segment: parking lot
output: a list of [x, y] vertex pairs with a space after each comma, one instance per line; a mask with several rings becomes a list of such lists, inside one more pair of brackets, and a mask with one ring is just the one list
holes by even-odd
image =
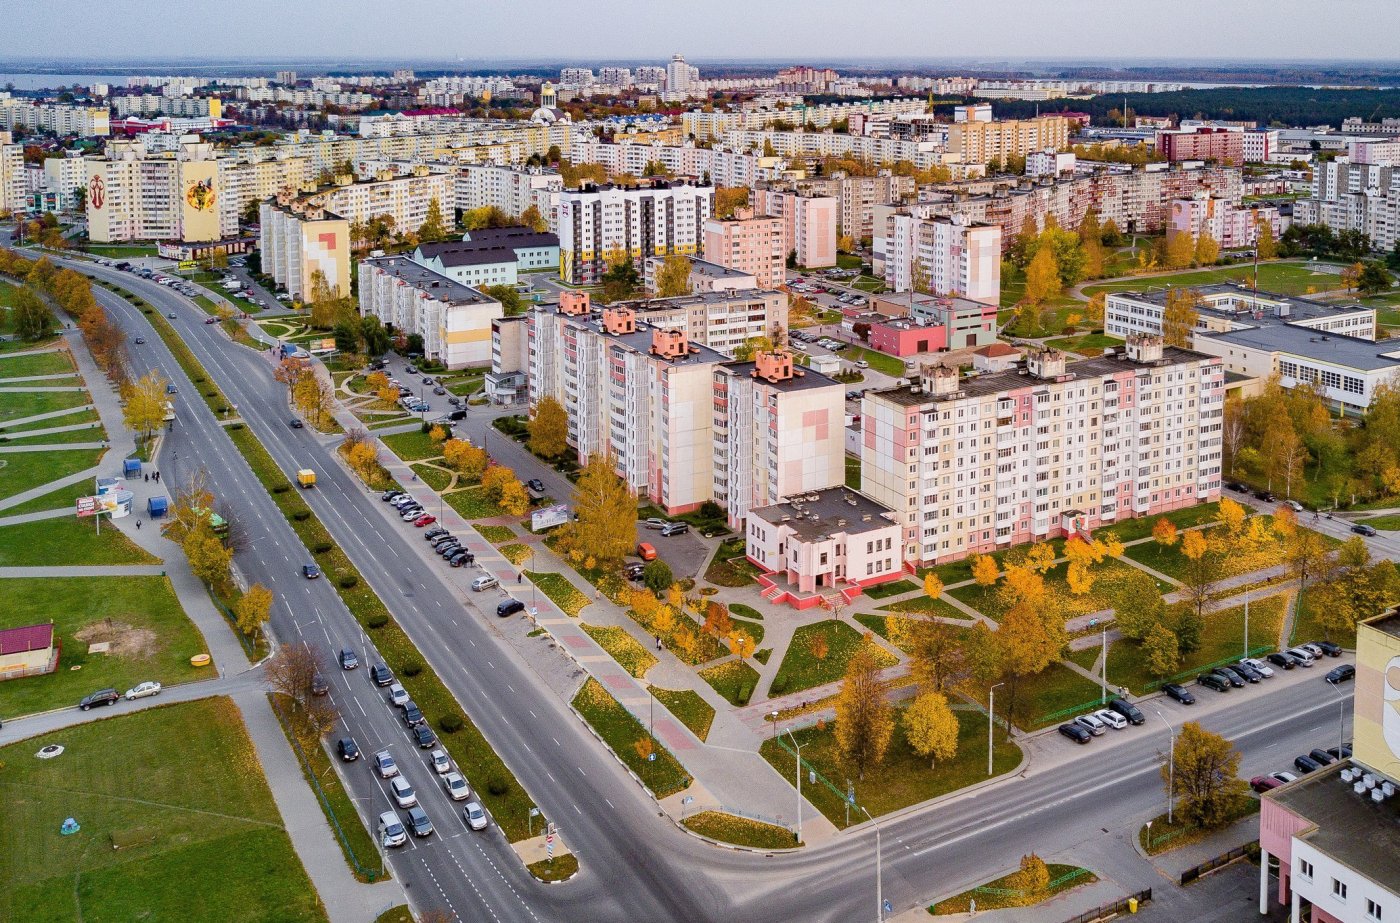
[[647, 527], [642, 521], [637, 526], [638, 542], [650, 543], [656, 550], [658, 558], [668, 565], [677, 579], [699, 576], [707, 564], [717, 543], [701, 538], [694, 529], [679, 535], [662, 536], [660, 529]]

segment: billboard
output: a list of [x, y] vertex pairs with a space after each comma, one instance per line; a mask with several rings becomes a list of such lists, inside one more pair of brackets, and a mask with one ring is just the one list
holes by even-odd
[[181, 239], [186, 242], [215, 241], [220, 239], [220, 212], [216, 178], [217, 172], [215, 162], [208, 160], [181, 162], [180, 167], [180, 191]]
[[83, 518], [103, 514], [107, 515], [111, 518], [122, 518], [130, 513], [133, 496], [131, 492], [124, 490], [115, 490], [102, 495], [76, 498], [75, 505], [76, 517]]
[[567, 523], [570, 518], [570, 512], [568, 506], [564, 504], [559, 504], [535, 510], [531, 515], [531, 529], [537, 532]]

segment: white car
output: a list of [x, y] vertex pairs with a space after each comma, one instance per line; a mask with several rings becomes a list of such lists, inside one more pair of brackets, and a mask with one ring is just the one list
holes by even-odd
[[131, 689], [127, 690], [124, 697], [128, 700], [158, 695], [161, 691], [162, 687], [159, 682], [147, 681], [139, 684]]
[[1082, 715], [1075, 718], [1075, 723], [1082, 727], [1093, 735], [1098, 736], [1104, 734], [1107, 728], [1105, 724], [1093, 715]]
[[479, 803], [473, 801], [467, 804], [464, 808], [464, 816], [469, 827], [473, 830], [477, 831], [486, 829], [489, 823], [488, 818], [482, 807]]
[[460, 773], [453, 771], [442, 776], [442, 784], [448, 795], [454, 800], [466, 800], [471, 794], [467, 781]]
[[394, 847], [404, 845], [407, 841], [406, 830], [395, 812], [383, 812], [379, 817], [378, 831], [380, 836], [382, 845], [386, 847]]
[[486, 575], [476, 578], [471, 584], [471, 590], [479, 592], [497, 586], [498, 582], [497, 578], [491, 575]]
[[1242, 661], [1245, 665], [1250, 666], [1266, 678], [1269, 678], [1275, 675], [1273, 668], [1265, 662], [1259, 659], [1253, 658], [1247, 658]]
[[450, 758], [444, 750], [440, 749], [434, 749], [430, 755], [432, 765], [436, 774], [443, 775], [452, 772], [452, 763]]
[[397, 765], [389, 751], [385, 750], [377, 752], [374, 756], [374, 765], [381, 778], [387, 779], [397, 776], [399, 772]]
[[396, 776], [390, 782], [393, 798], [400, 808], [406, 808], [417, 805], [418, 801], [414, 789], [408, 781], [400, 776]]
[[1093, 718], [1097, 719], [1103, 723], [1116, 730], [1125, 729], [1128, 725], [1127, 720], [1116, 712], [1109, 709], [1103, 709], [1092, 714]]
[[409, 701], [410, 697], [404, 688], [401, 683], [393, 683], [389, 688], [387, 694], [387, 700], [392, 705], [400, 707]]
[[1304, 512], [1304, 507], [1299, 501], [1293, 500], [1286, 500], [1284, 503], [1298, 513]]

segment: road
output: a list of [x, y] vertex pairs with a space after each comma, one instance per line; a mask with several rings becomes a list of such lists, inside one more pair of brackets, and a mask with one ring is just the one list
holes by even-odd
[[[305, 497], [540, 807], [555, 821], [582, 864], [582, 875], [564, 886], [535, 884], [497, 835], [438, 838], [395, 853], [390, 861], [419, 907], [446, 906], [462, 919], [527, 920], [724, 920], [728, 919], [842, 921], [863, 918], [875, 909], [874, 830], [854, 831], [823, 847], [773, 857], [719, 850], [677, 832], [478, 612], [421, 565], [406, 543], [415, 538], [332, 459], [334, 441], [288, 428], [283, 388], [272, 382], [266, 359], [229, 343], [182, 295], [119, 273], [85, 267], [137, 291], [163, 312], [176, 312], [173, 323], [289, 477], [299, 466], [317, 469], [319, 486]], [[1125, 844], [1137, 824], [1161, 810], [1164, 801], [1157, 770], [1167, 734], [1149, 724], [984, 789], [882, 822], [885, 897], [900, 911], [1009, 869], [1031, 848], [1048, 858], [1079, 857], [1130, 889], [1162, 882]], [[243, 573], [272, 587], [279, 598], [273, 623], [279, 637], [313, 637], [332, 650], [345, 643], [370, 649], [353, 619], [325, 581], [304, 581], [296, 571], [308, 555], [203, 404], [183, 404], [161, 468], [179, 481], [199, 461], [248, 529], [250, 541], [236, 558]], [[1240, 707], [1210, 714], [1204, 724], [1229, 736], [1245, 752], [1244, 774], [1288, 767], [1294, 754], [1336, 740], [1337, 698], [1322, 681], [1286, 690], [1260, 689]], [[432, 789], [430, 774], [389, 710], [380, 704], [363, 670], [335, 675], [336, 691], [349, 731], [366, 751], [388, 745], [417, 789]], [[127, 333], [149, 335], [135, 357], [161, 369], [187, 394], [193, 391], [141, 314], [100, 288], [96, 294]], [[387, 808], [382, 788], [363, 765], [347, 767], [349, 785], [369, 816]], [[427, 810], [441, 829], [456, 834], [450, 806], [430, 799]], [[1175, 724], [1192, 716], [1191, 711], [1168, 702], [1160, 706]]]

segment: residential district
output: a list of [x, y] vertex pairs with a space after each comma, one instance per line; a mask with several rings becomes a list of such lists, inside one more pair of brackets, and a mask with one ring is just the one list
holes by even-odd
[[0, 920], [563, 921], [954, 919], [1400, 921], [1400, 238], [1400, 121], [1359, 109], [1335, 125], [1153, 114], [1181, 83], [856, 73], [813, 67], [707, 75], [678, 54], [668, 62], [529, 74], [144, 76], [0, 94], [0, 789]]

